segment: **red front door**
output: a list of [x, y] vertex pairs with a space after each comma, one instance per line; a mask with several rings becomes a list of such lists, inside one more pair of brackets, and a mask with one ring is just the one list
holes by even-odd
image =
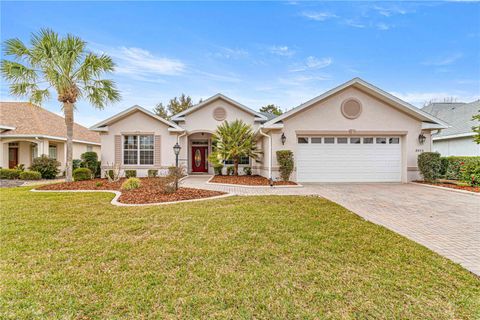
[[18, 165], [18, 148], [9, 148], [9, 168], [11, 169]]
[[206, 172], [208, 171], [206, 159], [207, 153], [207, 148], [206, 146], [202, 147], [196, 147], [192, 146], [192, 172]]

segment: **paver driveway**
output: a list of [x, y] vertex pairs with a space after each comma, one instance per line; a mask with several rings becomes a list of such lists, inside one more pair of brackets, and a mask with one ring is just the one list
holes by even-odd
[[305, 184], [303, 188], [249, 188], [233, 186], [222, 186], [207, 184], [209, 177], [201, 176], [187, 177], [184, 182], [185, 186], [224, 191], [241, 195], [265, 195], [269, 194], [284, 195], [318, 195], [331, 200], [358, 214], [367, 220], [386, 227], [429, 248], [434, 251], [460, 264], [480, 276], [480, 196], [410, 184]]

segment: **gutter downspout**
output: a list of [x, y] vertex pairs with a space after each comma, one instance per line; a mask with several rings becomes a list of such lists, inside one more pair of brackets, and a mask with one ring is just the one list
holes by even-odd
[[259, 133], [264, 136], [268, 138], [269, 142], [269, 161], [268, 166], [269, 178], [271, 182], [272, 180], [272, 143], [271, 136], [266, 134], [262, 131], [262, 128], [259, 128]]

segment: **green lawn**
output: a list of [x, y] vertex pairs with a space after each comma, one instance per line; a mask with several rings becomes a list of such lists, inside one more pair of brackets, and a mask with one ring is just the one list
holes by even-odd
[[478, 319], [480, 315], [480, 280], [459, 266], [419, 245], [383, 228], [367, 222], [334, 203], [313, 197], [237, 197], [171, 206], [123, 208], [110, 205], [111, 194], [44, 194], [28, 192], [28, 188], [0, 189], [1, 213], [1, 231], [0, 318], [199, 318], [263, 318], [278, 319], [295, 318], [308, 319], [329, 318]]

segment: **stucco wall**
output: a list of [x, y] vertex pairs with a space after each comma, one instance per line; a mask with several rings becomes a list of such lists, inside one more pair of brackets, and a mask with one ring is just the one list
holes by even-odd
[[[141, 112], [138, 111], [131, 114], [127, 117], [123, 118], [108, 126], [109, 132], [101, 134], [101, 154], [102, 167], [106, 168], [107, 164], [113, 164], [115, 161], [115, 142], [114, 144], [115, 135], [134, 134], [149, 134], [161, 136], [161, 147], [160, 158], [162, 167], [167, 167], [175, 164], [175, 156], [173, 151], [173, 147], [177, 140], [177, 135], [169, 132], [167, 125]], [[122, 160], [122, 167], [125, 169], [133, 169], [137, 170], [137, 176], [146, 176], [148, 169], [160, 169], [154, 165], [124, 165]]]
[[432, 150], [438, 152], [443, 156], [480, 156], [480, 144], [476, 144], [473, 140], [473, 137], [465, 137], [461, 138], [440, 140], [433, 141], [433, 145]]
[[[425, 134], [428, 140], [422, 145], [418, 144], [418, 136], [421, 131], [421, 122], [373, 97], [355, 88], [348, 88], [331, 97], [295, 114], [291, 117], [284, 119], [284, 130], [271, 131], [273, 146], [273, 176], [278, 178], [278, 164], [276, 160], [275, 150], [291, 149], [295, 156], [297, 147], [296, 130], [317, 130], [346, 131], [350, 130], [365, 131], [405, 131], [408, 133], [401, 138], [403, 159], [402, 164], [402, 181], [414, 180], [418, 174], [417, 163], [417, 155], [424, 151], [430, 151], [430, 134]], [[341, 112], [341, 103], [348, 98], [357, 98], [362, 104], [362, 114], [356, 119], [346, 119]], [[283, 131], [287, 139], [285, 145], [281, 144], [281, 135]], [[296, 179], [295, 171], [291, 178]]]

